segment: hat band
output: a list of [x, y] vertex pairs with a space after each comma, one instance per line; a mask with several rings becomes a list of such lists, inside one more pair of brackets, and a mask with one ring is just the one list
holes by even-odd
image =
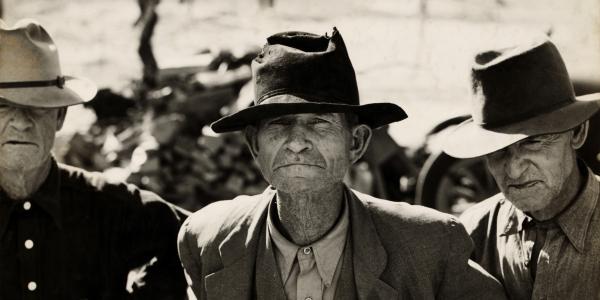
[[507, 118], [500, 120], [492, 120], [486, 121], [484, 117], [480, 122], [475, 122], [484, 129], [492, 129], [501, 127], [520, 122], [536, 116], [548, 113], [562, 108], [576, 101], [572, 98], [570, 98], [565, 100], [557, 102], [542, 109], [537, 109], [536, 113], [532, 115], [531, 110], [525, 111], [520, 114], [514, 114]]
[[30, 81], [3, 82], [0, 82], [0, 88], [22, 88], [39, 87], [56, 86], [62, 89], [65, 84], [65, 76], [57, 76], [57, 78], [53, 80]]

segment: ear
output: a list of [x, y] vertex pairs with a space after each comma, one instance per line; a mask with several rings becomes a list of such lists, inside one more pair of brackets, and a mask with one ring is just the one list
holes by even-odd
[[356, 163], [364, 154], [370, 143], [370, 140], [372, 135], [372, 131], [370, 127], [364, 124], [360, 124], [353, 127], [351, 131], [351, 138], [350, 157], [352, 163]]
[[573, 134], [571, 142], [573, 149], [578, 149], [583, 146], [584, 143], [586, 139], [589, 127], [589, 121], [585, 121], [585, 122], [576, 127], [573, 131]]
[[244, 133], [245, 141], [253, 157], [256, 158], [259, 150], [257, 136], [258, 129], [254, 126], [250, 125], [244, 129]]
[[62, 107], [58, 109], [57, 116], [57, 130], [55, 131], [58, 131], [62, 129], [66, 117], [67, 109], [69, 108], [65, 107]]

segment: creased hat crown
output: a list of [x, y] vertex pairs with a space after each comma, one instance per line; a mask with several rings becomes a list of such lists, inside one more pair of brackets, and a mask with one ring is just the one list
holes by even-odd
[[565, 106], [575, 101], [575, 94], [565, 65], [556, 47], [548, 40], [534, 42], [533, 44], [500, 50], [482, 52], [476, 56], [472, 70], [473, 98], [472, 116], [475, 123], [485, 128], [496, 128], [519, 122]]
[[288, 94], [294, 95], [310, 101], [359, 105], [359, 97], [355, 73], [347, 52], [345, 44], [338, 31], [335, 27], [331, 37], [302, 32], [284, 32], [269, 37], [261, 53], [253, 62], [253, 73], [255, 80], [255, 105], [275, 95]]
[[444, 151], [453, 157], [464, 158], [475, 157], [488, 154], [501, 149], [528, 137], [542, 134], [562, 132], [573, 128], [587, 120], [600, 109], [600, 94], [592, 94], [576, 97], [564, 62], [554, 44], [546, 38], [515, 47], [482, 52], [475, 56], [472, 68], [472, 117], [455, 127], [446, 137]]
[[240, 130], [263, 119], [288, 114], [313, 113], [351, 113], [356, 115], [361, 123], [375, 128], [404, 119], [408, 116], [398, 105], [391, 103], [372, 103], [360, 105], [358, 88], [354, 70], [341, 35], [335, 27], [331, 36], [294, 31], [280, 33], [270, 36], [258, 57], [252, 63], [253, 79], [255, 90], [255, 98], [252, 106], [222, 118], [211, 124], [211, 128], [216, 132], [224, 132]]
[[62, 75], [59, 60], [57, 49], [52, 39], [45, 29], [35, 21], [31, 20], [21, 20], [10, 28], [0, 27], [0, 63], [0, 82], [30, 81], [41, 80], [51, 80]]
[[0, 101], [24, 106], [39, 107], [62, 107], [76, 104], [91, 100], [95, 95], [97, 90], [95, 85], [87, 79], [68, 76], [63, 76], [60, 65], [57, 47], [48, 32], [36, 20], [25, 19], [17, 22], [13, 27], [8, 27], [4, 22], [0, 22]]

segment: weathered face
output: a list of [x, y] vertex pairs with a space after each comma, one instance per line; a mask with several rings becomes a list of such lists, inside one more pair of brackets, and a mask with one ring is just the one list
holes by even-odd
[[364, 125], [359, 125], [349, 129], [343, 114], [337, 113], [316, 114], [312, 113], [288, 115], [267, 119], [260, 122], [257, 128], [253, 127], [246, 131], [247, 140], [253, 154], [266, 180], [278, 190], [291, 193], [295, 192], [316, 191], [327, 189], [342, 181], [350, 166], [361, 157], [368, 144], [371, 133], [370, 128]]
[[490, 171], [503, 194], [510, 201], [518, 208], [526, 212], [538, 212], [549, 208], [553, 203], [557, 203], [572, 187], [567, 186], [572, 175], [576, 171], [576, 157], [575, 150], [582, 145], [588, 127], [577, 132], [571, 131], [530, 137], [486, 156], [486, 160]]
[[19, 171], [31, 170], [39, 167], [48, 161], [50, 155], [50, 151], [53, 145], [56, 131], [60, 129], [64, 120], [66, 109], [49, 109], [17, 107], [0, 103], [0, 168], [5, 169]]

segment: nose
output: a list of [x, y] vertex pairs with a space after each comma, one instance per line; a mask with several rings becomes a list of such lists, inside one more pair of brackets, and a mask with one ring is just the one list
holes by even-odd
[[33, 123], [31, 119], [30, 112], [26, 109], [20, 108], [16, 108], [14, 109], [13, 110], [13, 114], [10, 120], [10, 126], [20, 131], [25, 131], [32, 127]]
[[290, 130], [290, 135], [286, 144], [286, 149], [294, 153], [300, 153], [306, 151], [310, 151], [313, 147], [311, 142], [306, 138], [306, 134], [304, 130], [301, 126], [295, 125]]
[[527, 169], [528, 165], [526, 161], [518, 151], [519, 150], [510, 149], [505, 165], [505, 169], [507, 176], [511, 179], [516, 179], [520, 178]]

